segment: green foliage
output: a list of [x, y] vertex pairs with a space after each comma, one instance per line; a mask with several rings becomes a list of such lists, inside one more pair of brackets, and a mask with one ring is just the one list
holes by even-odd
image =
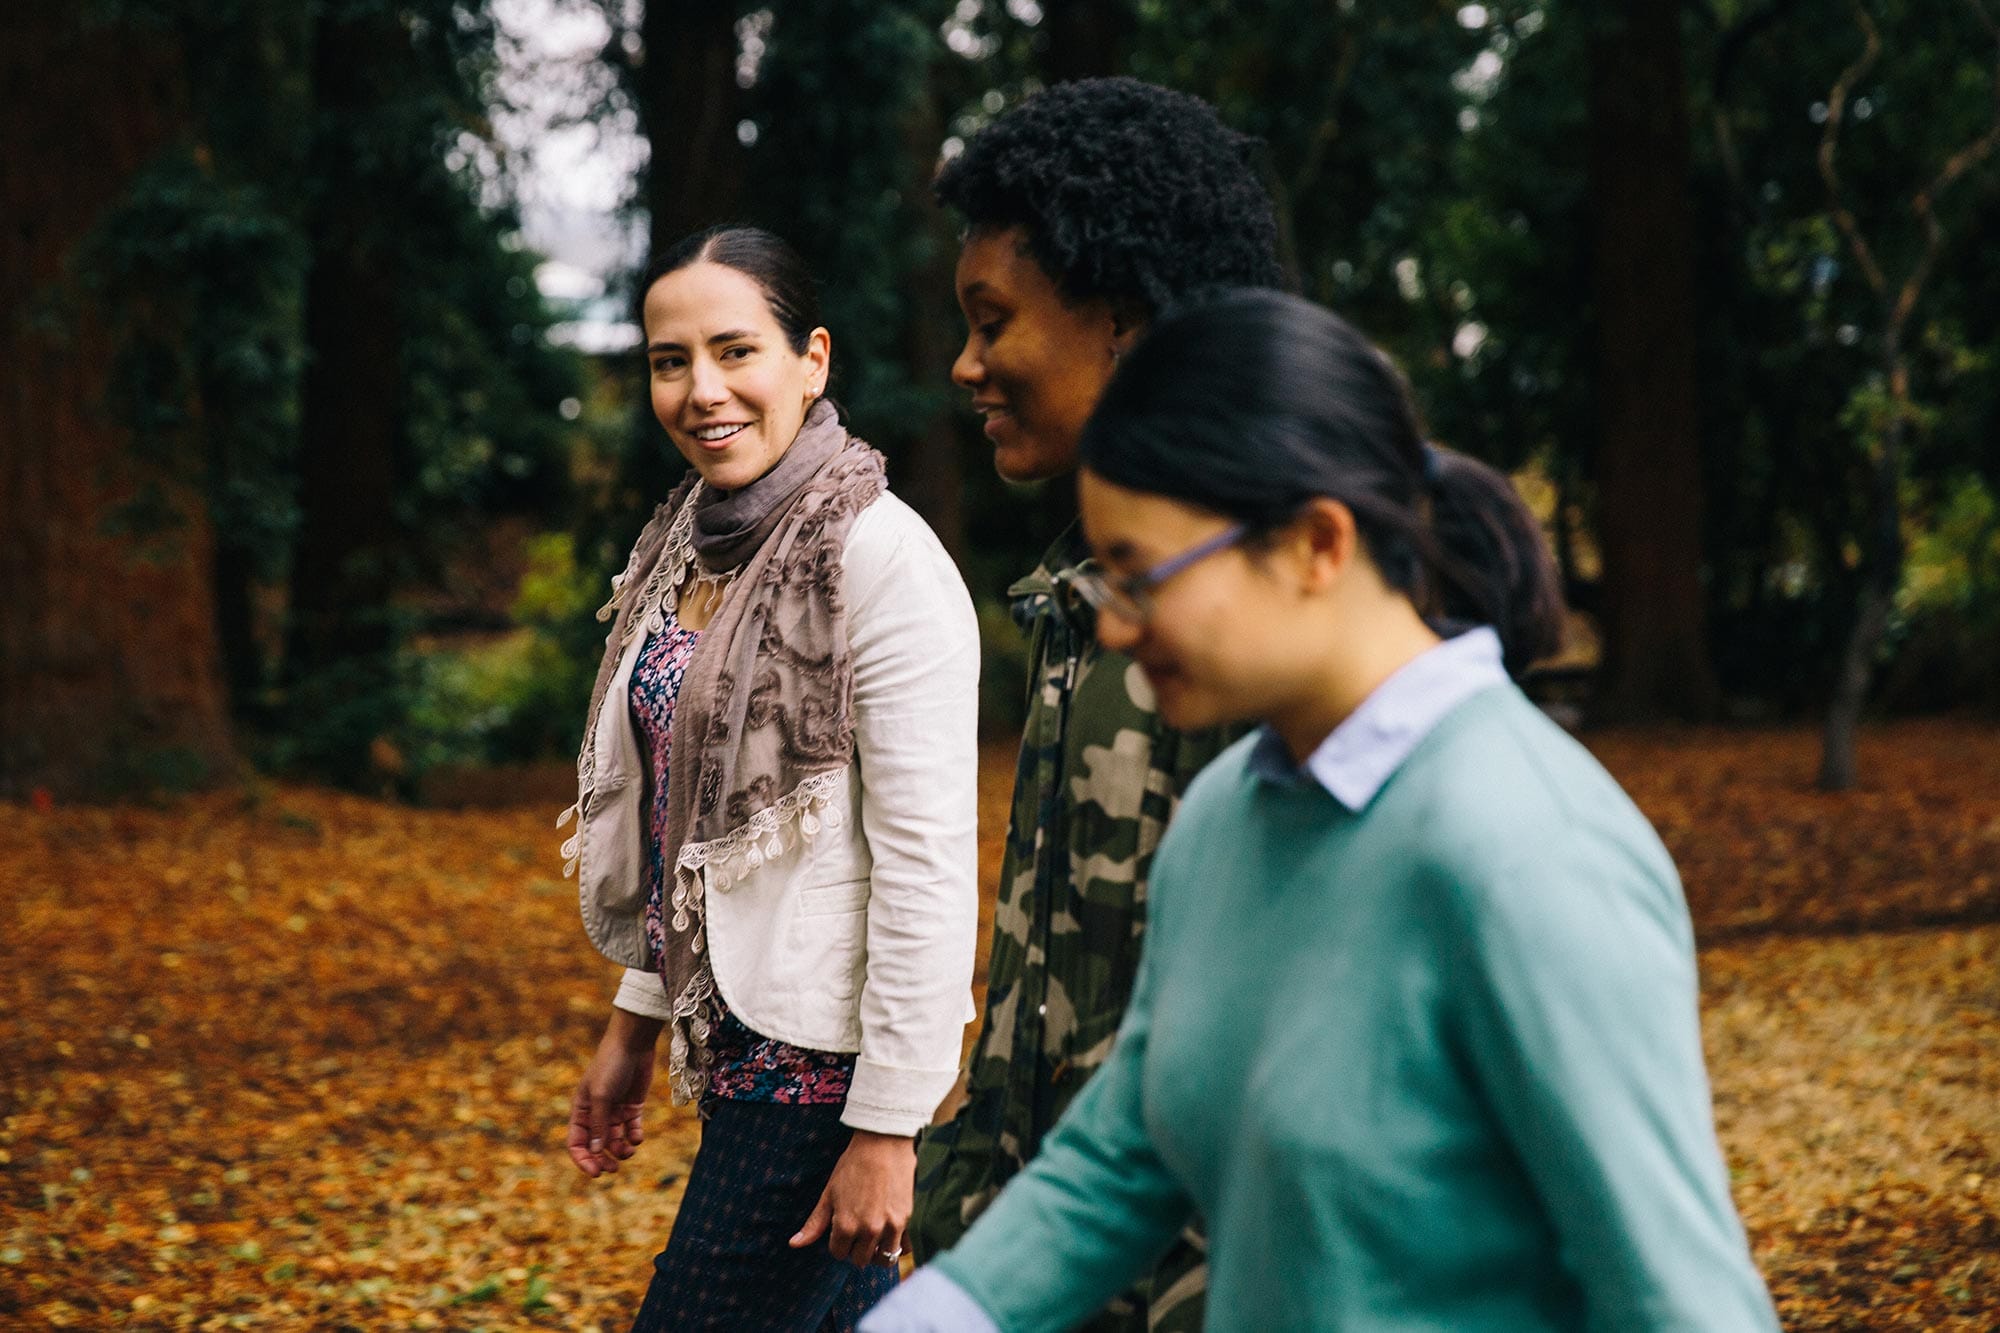
[[[174, 539], [167, 487], [195, 481], [206, 495], [226, 601], [247, 605], [249, 581], [268, 586], [286, 579], [301, 522], [298, 470], [308, 332], [307, 277], [332, 246], [360, 246], [394, 275], [395, 300], [372, 332], [392, 345], [400, 365], [396, 509], [390, 543], [360, 556], [406, 581], [438, 566], [468, 525], [497, 510], [555, 515], [567, 493], [567, 437], [556, 406], [579, 390], [578, 360], [545, 338], [551, 318], [533, 284], [534, 257], [520, 250], [487, 120], [495, 73], [495, 26], [484, 0], [346, 0], [314, 8], [269, 0], [127, 0], [95, 6], [86, 20], [141, 29], [174, 46], [187, 78], [192, 110], [187, 132], [136, 176], [78, 255], [79, 277], [110, 323], [116, 349], [110, 408], [131, 432], [151, 478], [113, 518], [116, 527], [161, 541]], [[256, 698], [280, 731], [269, 751], [279, 764], [354, 780], [404, 728], [403, 707], [424, 695], [420, 672], [396, 646], [411, 624], [380, 606], [354, 606], [347, 617], [390, 630], [388, 653], [316, 665], [288, 696]], [[330, 100], [324, 51], [371, 39], [377, 67], [332, 72], [371, 85], [373, 96]], [[240, 627], [224, 646], [234, 656], [261, 651]], [[270, 662], [238, 664], [238, 679], [268, 680]], [[339, 420], [317, 433], [323, 447], [339, 447]]]
[[836, 338], [834, 391], [849, 410], [855, 430], [894, 458], [950, 400], [951, 385], [914, 380], [906, 343], [913, 277], [936, 259], [940, 244], [927, 192], [934, 142], [913, 144], [937, 67], [948, 57], [937, 30], [952, 6], [936, 2], [884, 4], [863, 0], [819, 0], [772, 6], [767, 51], [750, 94], [749, 120], [758, 127], [745, 196], [748, 217], [790, 239], [823, 281], [824, 312]]
[[260, 767], [291, 775], [320, 777], [347, 786], [387, 790], [407, 774], [407, 760], [393, 739], [422, 689], [425, 667], [418, 656], [403, 654], [354, 658], [332, 663], [291, 684], [268, 722], [266, 735], [255, 756]]
[[496, 237], [494, 220], [462, 193], [442, 199], [445, 227], [425, 248], [433, 281], [404, 295], [402, 355], [405, 389], [404, 418], [413, 483], [401, 491], [402, 521], [414, 531], [443, 513], [483, 516], [496, 512], [555, 513], [565, 491], [567, 434], [557, 405], [578, 392], [581, 371], [572, 353], [545, 342], [550, 318], [533, 283], [534, 256], [506, 244], [507, 232]]
[[526, 758], [547, 758], [556, 753], [548, 734], [582, 715], [585, 703], [561, 695], [550, 684], [566, 677], [569, 665], [550, 641], [532, 634], [517, 633], [476, 648], [433, 650], [409, 655], [409, 698], [397, 722], [398, 750], [413, 777], [439, 764], [490, 763]]
[[1904, 585], [1896, 605], [1895, 656], [1881, 690], [1885, 707], [1919, 711], [1945, 701], [1971, 704], [1989, 712], [2000, 711], [2000, 508], [1990, 487], [1964, 475], [1944, 489], [1943, 499], [1912, 532]]
[[[166, 154], [137, 177], [79, 255], [87, 283], [110, 319], [118, 345], [108, 406], [133, 432], [136, 450], [166, 475], [204, 482], [215, 527], [258, 555], [263, 574], [275, 575], [297, 518], [292, 498], [291, 452], [297, 426], [297, 381], [304, 351], [298, 334], [305, 241], [266, 187], [226, 178], [209, 155], [182, 146]], [[143, 491], [127, 513], [141, 529], [150, 525], [142, 508], [152, 496]]]
[[[1730, 690], [1796, 707], [1811, 703], [1834, 663], [1858, 576], [1854, 554], [1865, 543], [1868, 456], [1889, 418], [1879, 339], [1886, 313], [1835, 225], [1817, 161], [1829, 90], [1863, 47], [1848, 13], [1781, 3], [1690, 8], [1684, 29], [1693, 128], [1709, 617], [1719, 671]], [[1587, 494], [1595, 424], [1586, 215], [1584, 7], [1573, 0], [1513, 0], [1484, 6], [1474, 52], [1448, 41], [1414, 54], [1400, 43], [1425, 30], [1421, 10], [1371, 7], [1353, 33], [1402, 57], [1355, 67], [1354, 88], [1371, 88], [1384, 106], [1372, 113], [1362, 92], [1340, 102], [1337, 142], [1363, 159], [1391, 158], [1356, 196], [1369, 212], [1327, 213], [1319, 231], [1298, 204], [1299, 266], [1305, 287], [1382, 336], [1411, 373], [1437, 436], [1509, 467], [1538, 455], [1575, 496]], [[1959, 0], [1909, 0], [1868, 7], [1883, 34], [1884, 54], [1850, 100], [1836, 155], [1845, 199], [1893, 285], [1912, 269], [1923, 237], [1909, 202], [1949, 156], [1992, 122], [1991, 39]], [[2000, 174], [1990, 160], [1937, 201], [1948, 242], [1925, 293], [1910, 356], [1914, 402], [1906, 462], [1920, 488], [1968, 470], [1990, 489], [2000, 477], [2000, 393], [1980, 371], [2000, 347], [2000, 258], [1978, 241], [1979, 219], [2000, 204]], [[1453, 126], [1435, 101], [1445, 80], [1423, 58], [1446, 54], [1461, 64]], [[1312, 102], [1299, 90], [1260, 111], [1283, 163], [1284, 116]], [[1444, 155], [1400, 148], [1398, 122], [1421, 121]], [[1183, 58], [1172, 68], [1205, 93], [1225, 86]], [[1285, 27], [1307, 48], [1321, 29], [1305, 18]], [[1199, 7], [1173, 7], [1182, 25], [1204, 23]], [[1343, 68], [1331, 45], [1318, 48], [1324, 69]], [[1389, 266], [1406, 259], [1406, 283]]]
[[[1885, 277], [1889, 294], [1874, 291], [1835, 221], [1819, 158], [1831, 88], [1863, 51], [1863, 34], [1844, 11], [1834, 22], [1804, 6], [1779, 7], [1763, 26], [1692, 30], [1704, 234], [1712, 237], [1700, 278], [1712, 317], [1704, 322], [1708, 430], [1710, 587], [1724, 654], [1752, 668], [1734, 683], [1753, 690], [1761, 678], [1823, 678], [1834, 657], [1827, 647], [1844, 628], [1867, 530], [1867, 468], [1893, 418], [1906, 425], [1905, 476], [1921, 496], [1945, 478], [1983, 470], [1990, 488], [1994, 399], [1970, 368], [1989, 360], [2000, 334], [1991, 315], [1997, 275], [1975, 235], [2000, 199], [2000, 177], [1989, 162], [1937, 201], [1946, 244], [1906, 342], [1912, 389], [1909, 412], [1899, 409], [1886, 388], [1882, 338], [1890, 299], [1918, 262], [1923, 236], [1910, 201], [1991, 120], [1995, 94], [1990, 48], [1967, 6], [1952, 0], [1869, 6], [1882, 37], [1883, 55], [1855, 88], [1835, 143], [1840, 193]], [[1730, 649], [1730, 628], [1789, 623], [1798, 631], [1756, 655]], [[1966, 697], [1948, 684], [1936, 700]], [[1927, 518], [1921, 503], [1914, 512], [1920, 535]]]
[[[508, 633], [477, 649], [420, 655], [401, 624], [387, 658], [302, 685], [276, 709], [285, 762], [312, 765], [382, 740], [406, 766], [567, 752], [602, 642], [595, 596], [678, 465], [624, 367], [590, 390], [574, 357], [549, 345], [530, 255], [520, 250], [486, 111], [495, 94], [494, 23], [485, 0], [348, 0], [308, 7], [268, 0], [118, 0], [90, 12], [174, 37], [188, 62], [196, 129], [135, 180], [80, 262], [120, 334], [116, 407], [164, 478], [200, 480], [217, 529], [263, 581], [283, 578], [295, 538], [305, 282], [315, 247], [346, 226], [383, 248], [399, 280], [381, 335], [395, 341], [404, 386], [393, 560], [413, 578], [491, 512], [532, 512], [576, 531], [537, 546]], [[1436, 436], [1509, 468], [1537, 460], [1570, 500], [1588, 499], [1595, 427], [1585, 161], [1588, 6], [1577, 0], [1105, 4], [1127, 71], [1208, 97], [1231, 123], [1259, 136], [1300, 286], [1383, 339], [1412, 378]], [[1895, 407], [1883, 386], [1883, 308], [1834, 222], [1817, 158], [1828, 91], [1861, 50], [1846, 12], [1781, 2], [1687, 6], [1685, 30], [1693, 140], [1709, 611], [1717, 665], [1728, 688], [1797, 708], [1813, 702], [1846, 623], [1866, 528], [1866, 461]], [[794, 240], [820, 275], [836, 349], [835, 391], [897, 472], [952, 419], [966, 463], [967, 573], [985, 608], [990, 716], [1012, 711], [1018, 649], [999, 592], [1032, 564], [1070, 512], [1062, 485], [1027, 493], [998, 483], [934, 354], [961, 329], [920, 303], [943, 297], [954, 239], [927, 197], [940, 138], [972, 132], [1059, 67], [1028, 7], [929, 0], [744, 3], [735, 6], [765, 47], [745, 90], [745, 214]], [[1937, 202], [1947, 241], [1906, 342], [1914, 408], [1905, 423], [1911, 557], [1892, 647], [1909, 662], [1980, 661], [1997, 588], [1990, 512], [2000, 479], [2000, 253], [1978, 231], [2000, 202], [2000, 160], [1988, 159]], [[1837, 152], [1844, 199], [1893, 283], [1911, 270], [1924, 240], [1910, 198], [1992, 115], [1991, 42], [1959, 0], [1871, 4], [1885, 52], [1851, 99]], [[314, 25], [372, 15], [401, 35], [381, 97], [355, 113], [331, 116], [313, 100]], [[142, 491], [118, 521], [168, 540], [170, 507]], [[1970, 680], [1929, 670], [1938, 698], [1969, 697]], [[555, 405], [584, 398], [584, 421], [565, 425]], [[617, 33], [630, 29], [632, 7], [604, 2]]]
[[396, 748], [412, 778], [443, 764], [483, 764], [570, 757], [577, 747], [605, 634], [594, 616], [602, 584], [578, 566], [573, 541], [566, 533], [536, 538], [513, 610], [514, 631], [471, 646], [435, 647], [407, 653], [401, 678], [407, 693], [394, 729]]

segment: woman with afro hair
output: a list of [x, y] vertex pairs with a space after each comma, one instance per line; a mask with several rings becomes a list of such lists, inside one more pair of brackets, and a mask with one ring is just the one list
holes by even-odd
[[[1074, 590], [1091, 568], [1081, 532], [1073, 526], [1008, 594], [1030, 644], [1029, 705], [1000, 880], [984, 1019], [966, 1070], [964, 1097], [951, 1119], [924, 1132], [910, 1242], [920, 1261], [947, 1249], [1030, 1158], [1107, 1054], [1132, 992], [1145, 924], [1146, 881], [1156, 844], [1187, 782], [1235, 736], [1233, 728], [1180, 732], [1160, 721], [1151, 687], [1130, 657], [1097, 644], [1093, 611]], [[1001, 476], [1021, 482], [1062, 478], [1076, 471], [1080, 434], [1122, 354], [1169, 309], [1216, 288], [1281, 285], [1274, 208], [1251, 163], [1255, 142], [1227, 128], [1202, 100], [1128, 78], [1063, 83], [1033, 96], [994, 121], [939, 173], [936, 195], [965, 222], [955, 284], [969, 333], [951, 373], [983, 418]], [[1202, 1324], [1203, 1239], [1190, 1230], [1143, 1281], [1086, 1326], [1094, 1330], [1195, 1330]]]

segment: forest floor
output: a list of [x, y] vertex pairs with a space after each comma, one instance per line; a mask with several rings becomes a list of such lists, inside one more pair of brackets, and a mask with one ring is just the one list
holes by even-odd
[[[691, 1116], [656, 1107], [649, 1141], [625, 1172], [594, 1184], [577, 1174], [559, 1147], [572, 1086], [601, 1028], [615, 973], [586, 944], [557, 861], [552, 809], [445, 814], [302, 788], [263, 785], [146, 807], [0, 806], [0, 1328], [624, 1329], [671, 1221], [696, 1138]], [[1837, 798], [1812, 791], [1815, 737], [1792, 730], [1617, 731], [1589, 740], [1656, 823], [1682, 866], [1701, 939], [1705, 1031], [1720, 1131], [1755, 1252], [1790, 1329], [1989, 1329], [2000, 1323], [2000, 726], [1937, 720], [1872, 728], [1862, 742], [1863, 789]], [[1013, 755], [989, 747], [983, 784], [984, 870], [990, 895]]]

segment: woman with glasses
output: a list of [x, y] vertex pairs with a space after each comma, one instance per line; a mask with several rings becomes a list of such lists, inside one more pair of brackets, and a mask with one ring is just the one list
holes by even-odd
[[1275, 293], [1243, 293], [1161, 321], [1114, 377], [1082, 439], [1082, 522], [1103, 569], [1076, 582], [1098, 607], [1098, 636], [1139, 663], [1174, 725], [1260, 724], [1193, 783], [1152, 867], [1149, 931], [1135, 994], [1111, 1056], [1030, 1164], [955, 1246], [861, 1324], [864, 1331], [1067, 1328], [1128, 1281], [1195, 1215], [1208, 1225], [1210, 1329], [1775, 1329], [1776, 1319], [1733, 1207], [1713, 1128], [1698, 1020], [1693, 940], [1675, 869], [1646, 820], [1591, 757], [1524, 698], [1509, 676], [1557, 644], [1561, 605], [1537, 527], [1502, 475], [1426, 445], [1397, 374], [1367, 340], [1319, 306]]

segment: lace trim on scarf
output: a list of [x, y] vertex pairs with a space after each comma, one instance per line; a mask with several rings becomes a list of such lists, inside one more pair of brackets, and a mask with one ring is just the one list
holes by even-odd
[[[721, 592], [734, 580], [735, 570], [715, 574], [702, 567], [696, 559], [692, 531], [695, 512], [705, 484], [698, 481], [674, 517], [659, 558], [639, 594], [618, 646], [622, 649], [639, 635], [663, 633], [665, 600], [680, 589], [689, 572], [694, 573], [694, 587], [709, 586]], [[623, 578], [614, 579], [613, 599], [597, 612], [600, 620], [609, 618], [622, 599]]]
[[672, 997], [668, 1070], [672, 1097], [676, 1105], [698, 1101], [709, 1085], [709, 1065], [691, 1060], [690, 1032], [707, 1052], [716, 991], [712, 968], [707, 958], [704, 870], [710, 886], [722, 892], [787, 850], [813, 840], [822, 830], [842, 827], [846, 816], [835, 800], [845, 770], [831, 770], [806, 778], [797, 788], [718, 839], [684, 845], [678, 854], [670, 902], [674, 930], [691, 934], [699, 961], [680, 995]]
[[[840, 790], [845, 769], [832, 769], [807, 777], [792, 792], [752, 815], [748, 821], [718, 838], [681, 847], [677, 867], [692, 871], [707, 869], [712, 886], [723, 891], [790, 849], [815, 839], [823, 828], [836, 829], [844, 825], [846, 814], [833, 798]], [[676, 914], [675, 928], [685, 930], [686, 922]], [[677, 914], [681, 896], [678, 888], [675, 895]]]
[[[662, 550], [638, 596], [615, 651], [622, 653], [636, 635], [665, 632], [665, 600], [681, 587], [690, 568], [694, 572], [696, 585], [710, 585], [722, 590], [733, 580], [734, 571], [717, 575], [702, 569], [695, 556], [692, 533], [696, 503], [704, 484], [698, 480], [672, 518]], [[560, 831], [577, 817], [594, 784], [596, 726], [594, 717], [588, 720], [578, 759], [578, 801], [559, 814], [555, 827]], [[630, 566], [612, 578], [612, 595], [595, 614], [600, 623], [613, 619], [624, 602], [630, 574]], [[560, 849], [566, 878], [576, 874], [579, 866], [579, 839], [573, 835]]]
[[[704, 929], [696, 938], [701, 957], [681, 994], [670, 999], [671, 1019], [666, 1025], [669, 1038], [668, 1063], [670, 1093], [673, 1104], [682, 1105], [698, 1101], [707, 1088], [710, 1072], [706, 1063], [691, 1060], [690, 1033], [695, 1038], [701, 1051], [707, 1053], [712, 1029], [711, 1018], [717, 1013], [716, 990], [712, 969], [706, 957]], [[677, 873], [673, 897], [677, 904], [686, 897], [683, 874]]]

